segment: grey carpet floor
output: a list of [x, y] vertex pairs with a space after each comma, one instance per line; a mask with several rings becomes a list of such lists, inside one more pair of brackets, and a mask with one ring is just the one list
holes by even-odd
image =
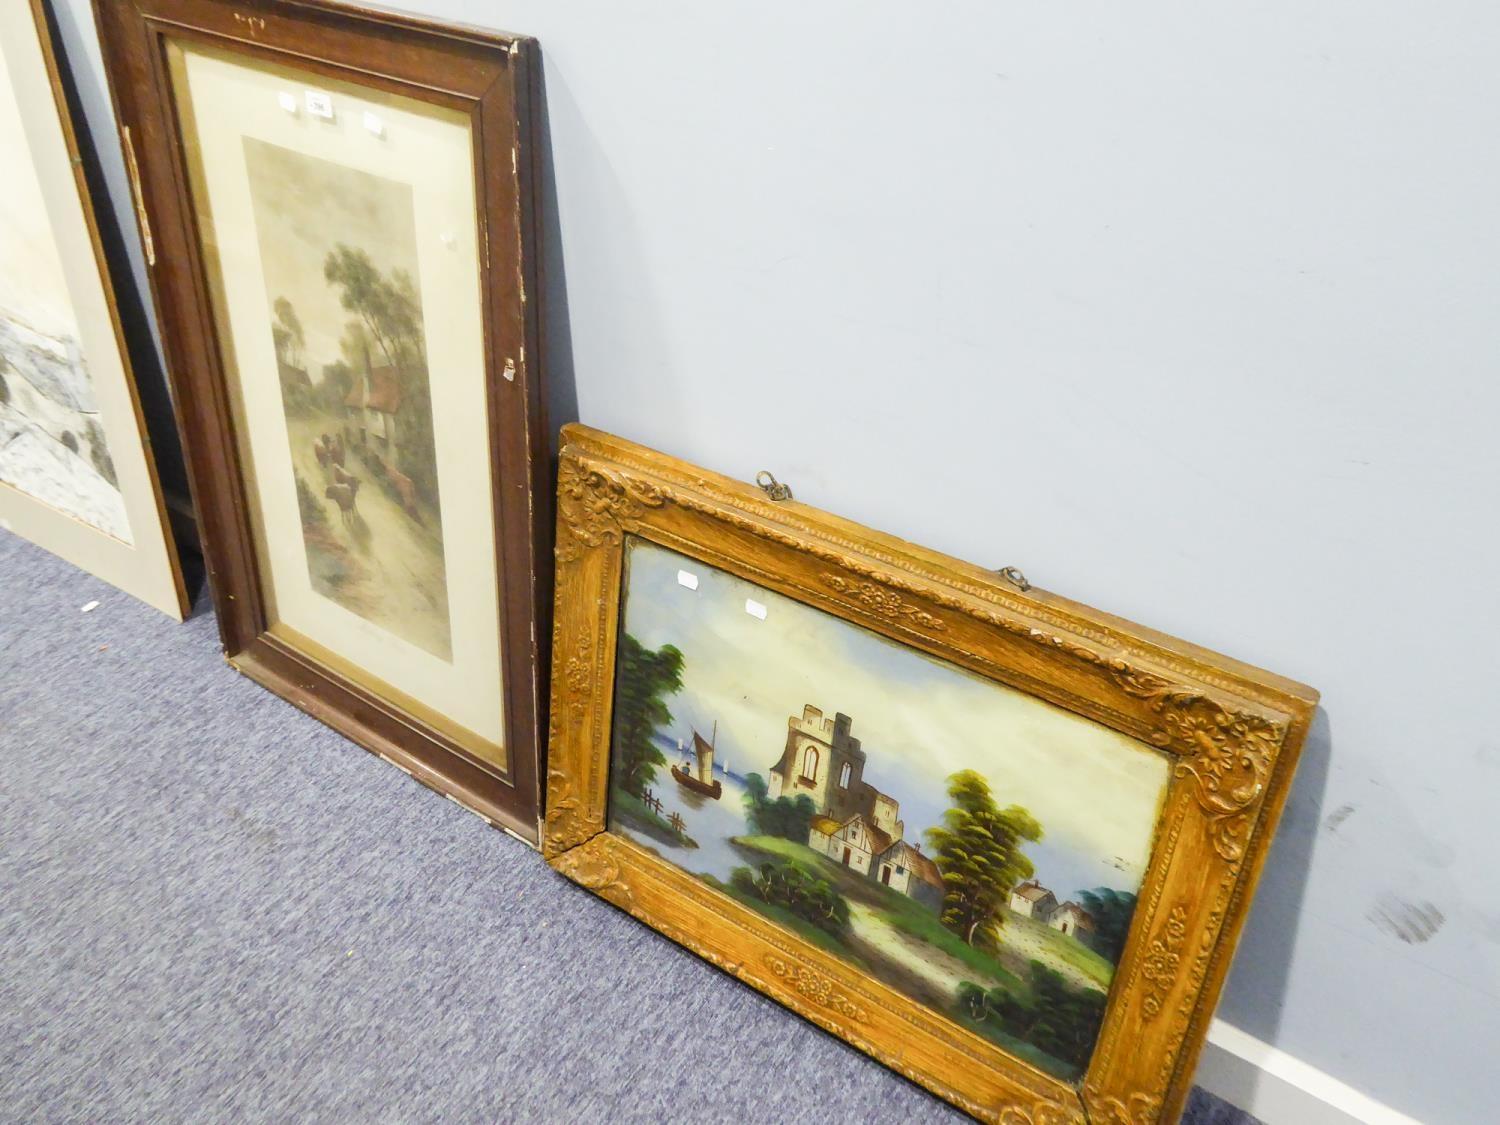
[[[538, 855], [237, 675], [224, 663], [207, 606], [182, 627], [15, 537], [0, 531], [0, 1120], [34, 1122], [224, 1121], [889, 1123], [963, 1120], [956, 1112], [550, 873]], [[1187, 1118], [1199, 1125], [1244, 1125], [1244, 1115], [1196, 1091]]]

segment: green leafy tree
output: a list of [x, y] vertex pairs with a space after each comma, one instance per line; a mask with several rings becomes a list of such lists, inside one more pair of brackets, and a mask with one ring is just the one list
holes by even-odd
[[354, 384], [354, 372], [348, 363], [341, 359], [323, 366], [318, 391], [325, 408], [338, 413]]
[[1032, 863], [1022, 850], [1023, 843], [1042, 839], [1042, 827], [1025, 808], [1013, 805], [1001, 810], [996, 803], [986, 780], [970, 769], [952, 775], [948, 780], [948, 793], [953, 805], [944, 815], [943, 825], [926, 830], [945, 886], [941, 922], [974, 948], [993, 948], [1001, 923], [1001, 910], [1015, 884], [1035, 873]]
[[1048, 1053], [1077, 1072], [1086, 1066], [1105, 1012], [1106, 996], [1102, 991], [1075, 986], [1058, 972], [1033, 959], [1024, 988], [1013, 990], [1000, 986], [987, 990], [972, 982], [961, 982], [955, 996], [960, 1013], [977, 1023], [987, 1023]]
[[730, 885], [743, 893], [784, 909], [831, 934], [842, 934], [849, 926], [849, 910], [847, 902], [828, 882], [794, 864], [764, 862], [754, 871], [747, 867], [737, 867], [731, 872]]
[[[380, 272], [365, 251], [338, 242], [323, 263], [326, 281], [340, 288], [341, 307], [357, 315], [362, 336], [351, 337], [347, 327], [341, 349], [362, 376], [371, 345], [395, 372], [401, 396], [401, 405], [396, 417], [397, 468], [411, 479], [419, 494], [435, 507], [438, 503], [437, 479], [430, 386], [427, 369], [420, 299], [411, 276], [404, 270], [394, 270], [389, 278]], [[357, 349], [358, 359], [349, 354]]]
[[1075, 987], [1060, 974], [1037, 961], [1031, 961], [1029, 982], [1033, 999], [1026, 1014], [1031, 1018], [1025, 1037], [1036, 1046], [1058, 1058], [1079, 1068], [1086, 1065], [1103, 1017], [1107, 997], [1102, 991]]
[[613, 761], [616, 783], [638, 798], [655, 779], [657, 767], [665, 764], [666, 759], [653, 736], [673, 719], [664, 699], [681, 690], [684, 659], [681, 651], [669, 644], [653, 652], [642, 645], [630, 633], [622, 632], [620, 637], [614, 715]]
[[300, 366], [305, 343], [305, 333], [302, 323], [290, 301], [285, 296], [275, 298], [273, 305], [274, 321], [272, 326], [273, 338], [278, 358], [290, 366]]
[[808, 840], [812, 818], [817, 814], [817, 806], [807, 794], [800, 794], [793, 798], [782, 796], [773, 800], [769, 798], [767, 782], [759, 773], [750, 773], [745, 780], [745, 792], [742, 799], [746, 809], [747, 824], [754, 834], [777, 836], [805, 844]]
[[1117, 963], [1124, 947], [1137, 899], [1135, 894], [1098, 886], [1093, 891], [1079, 891], [1078, 899], [1092, 916], [1095, 926], [1093, 944], [1098, 953]]

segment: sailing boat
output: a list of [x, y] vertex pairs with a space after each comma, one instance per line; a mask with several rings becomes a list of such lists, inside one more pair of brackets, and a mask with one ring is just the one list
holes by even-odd
[[720, 798], [722, 791], [722, 783], [713, 777], [713, 763], [718, 721], [714, 721], [711, 741], [705, 742], [695, 728], [692, 732], [693, 747], [696, 760], [696, 775], [678, 766], [672, 766], [671, 773], [675, 780], [686, 789], [715, 800]]

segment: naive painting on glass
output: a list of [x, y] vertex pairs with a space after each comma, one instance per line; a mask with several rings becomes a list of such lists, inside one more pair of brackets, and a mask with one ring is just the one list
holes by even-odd
[[608, 826], [815, 944], [1053, 1075], [1076, 1080], [1089, 1061], [1149, 857], [1170, 771], [1165, 756], [1117, 732], [662, 547], [630, 540], [616, 675]]
[[0, 481], [125, 543], [132, 542], [125, 502], [104, 433], [93, 378], [82, 353], [79, 326], [41, 182], [32, 164], [21, 156], [29, 150], [20, 108], [13, 94], [4, 55], [0, 53], [0, 151], [7, 154], [5, 175], [0, 175]]
[[268, 326], [273, 342], [310, 580], [314, 591], [446, 661], [452, 654], [434, 438], [410, 186], [247, 137], [244, 152], [272, 322]]

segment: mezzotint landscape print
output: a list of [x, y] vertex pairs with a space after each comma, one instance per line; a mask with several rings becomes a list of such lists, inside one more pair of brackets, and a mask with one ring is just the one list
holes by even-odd
[[29, 145], [4, 59], [0, 53], [0, 153], [6, 154], [4, 174], [0, 174], [0, 481], [127, 544], [132, 541], [125, 503], [104, 433], [93, 380], [81, 348], [79, 327], [41, 185], [29, 156]]
[[431, 400], [411, 189], [406, 185], [247, 137], [244, 148], [271, 320], [267, 327], [273, 341], [311, 585], [320, 595], [444, 660], [452, 660], [451, 635]]
[[1091, 1056], [1149, 856], [1169, 774], [1165, 756], [1116, 732], [661, 547], [630, 540], [616, 675], [609, 811], [610, 827], [781, 925], [1050, 1074], [1076, 1081]]

